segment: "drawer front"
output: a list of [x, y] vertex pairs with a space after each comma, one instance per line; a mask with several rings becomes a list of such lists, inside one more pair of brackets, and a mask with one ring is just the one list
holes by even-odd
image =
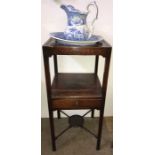
[[100, 108], [101, 104], [102, 104], [102, 100], [94, 99], [72, 99], [74, 100], [70, 99], [60, 99], [55, 100], [52, 100], [52, 108], [55, 109], [87, 109], [96, 108]]

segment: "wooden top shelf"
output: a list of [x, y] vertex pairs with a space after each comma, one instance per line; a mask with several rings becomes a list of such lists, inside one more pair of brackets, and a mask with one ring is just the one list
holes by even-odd
[[102, 97], [102, 91], [100, 82], [97, 75], [92, 73], [57, 73], [59, 74], [55, 75], [52, 85], [51, 95], [52, 99], [64, 99], [77, 98], [81, 99], [88, 98], [96, 98], [101, 99]]
[[45, 54], [49, 56], [54, 55], [101, 55], [105, 57], [110, 55], [111, 51], [111, 47], [112, 48], [105, 40], [102, 40], [102, 41], [95, 44], [96, 45], [86, 46], [81, 46], [67, 45], [67, 46], [57, 43], [55, 39], [50, 38], [43, 46], [44, 55]]
[[90, 47], [94, 48], [101, 47], [111, 47], [111, 45], [104, 40], [101, 41], [96, 43], [97, 44], [93, 45], [88, 46], [90, 45], [85, 46], [73, 45], [66, 45], [68, 46], [61, 44], [60, 44], [55, 40], [57, 39], [50, 38], [46, 41], [48, 42], [45, 42], [43, 46], [50, 47], [58, 46], [61, 47], [59, 46], [66, 47], [80, 47], [85, 48]]

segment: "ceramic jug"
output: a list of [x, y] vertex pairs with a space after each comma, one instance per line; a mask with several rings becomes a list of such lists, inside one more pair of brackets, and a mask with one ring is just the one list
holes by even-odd
[[[65, 38], [68, 40], [78, 41], [89, 40], [89, 39], [92, 35], [93, 31], [93, 25], [96, 20], [98, 17], [98, 7], [95, 1], [88, 4], [86, 12], [82, 12], [76, 9], [71, 5], [61, 5], [61, 8], [65, 11], [67, 15], [68, 21], [67, 27], [64, 33]], [[90, 26], [88, 26], [87, 21], [87, 17], [90, 12], [90, 10], [89, 12], [90, 6], [94, 6], [96, 9], [96, 15], [94, 19], [92, 21]]]

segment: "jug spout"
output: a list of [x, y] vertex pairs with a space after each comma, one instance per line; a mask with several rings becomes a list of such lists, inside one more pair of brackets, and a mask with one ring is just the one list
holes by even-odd
[[71, 5], [66, 5], [62, 4], [60, 7], [67, 13], [71, 13], [79, 15], [82, 14], [87, 14], [87, 12], [81, 12], [81, 11], [76, 9]]
[[68, 6], [62, 4], [60, 7], [67, 13], [69, 12]]

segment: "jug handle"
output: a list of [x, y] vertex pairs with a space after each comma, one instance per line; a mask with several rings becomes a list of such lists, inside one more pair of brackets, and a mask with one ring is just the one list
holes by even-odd
[[89, 32], [88, 40], [90, 38], [93, 33], [94, 29], [94, 26], [93, 26], [95, 22], [98, 18], [98, 7], [96, 2], [94, 1], [92, 2], [89, 4], [88, 3], [87, 9], [89, 14], [89, 10], [90, 6], [94, 6], [96, 9], [96, 15], [94, 19], [92, 20], [91, 24], [91, 28], [89, 27], [88, 26]]

